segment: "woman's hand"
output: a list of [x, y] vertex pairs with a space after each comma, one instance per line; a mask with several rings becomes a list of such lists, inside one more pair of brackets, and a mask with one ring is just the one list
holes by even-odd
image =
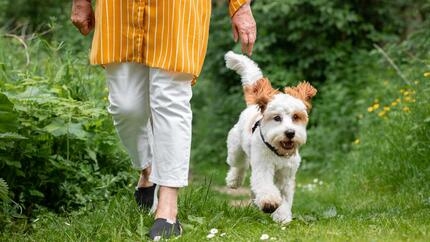
[[239, 38], [242, 48], [242, 52], [247, 54], [248, 56], [252, 56], [252, 51], [256, 38], [257, 31], [256, 24], [251, 11], [250, 3], [248, 2], [240, 7], [233, 16], [231, 20], [232, 22], [232, 28], [234, 40], [236, 43]]
[[71, 20], [73, 24], [77, 27], [81, 34], [86, 35], [87, 35], [94, 29], [95, 23], [95, 18], [93, 8], [92, 10], [91, 0], [73, 0], [71, 16]]

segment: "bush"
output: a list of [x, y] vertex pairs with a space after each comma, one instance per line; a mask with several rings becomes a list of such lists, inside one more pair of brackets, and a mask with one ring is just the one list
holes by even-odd
[[[31, 215], [33, 209], [41, 205], [57, 211], [63, 211], [98, 200], [108, 199], [111, 194], [129, 184], [131, 180], [130, 167], [127, 157], [120, 147], [109, 116], [106, 110], [106, 91], [103, 78], [98, 70], [89, 66], [85, 52], [75, 56], [63, 50], [64, 46], [52, 46], [51, 43], [38, 38], [27, 41], [28, 48], [25, 49], [14, 38], [0, 40], [1, 49], [8, 49], [7, 54], [0, 55], [0, 110], [2, 114], [0, 118], [0, 175], [9, 185], [11, 198], [24, 206], [26, 215]], [[26, 64], [25, 53], [30, 55], [30, 62]]]

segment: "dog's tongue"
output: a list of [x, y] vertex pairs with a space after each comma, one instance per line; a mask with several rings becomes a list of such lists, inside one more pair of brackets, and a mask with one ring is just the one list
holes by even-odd
[[290, 149], [294, 148], [294, 142], [290, 141], [281, 141], [280, 143], [283, 148], [286, 149]]

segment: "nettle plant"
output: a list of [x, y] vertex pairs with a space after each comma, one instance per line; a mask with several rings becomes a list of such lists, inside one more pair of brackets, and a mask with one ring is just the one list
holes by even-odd
[[[39, 44], [43, 41], [35, 41], [36, 48], [30, 46], [28, 51], [45, 57], [39, 60], [33, 59], [27, 64], [11, 59], [11, 56], [25, 56], [19, 52], [20, 48], [8, 50], [9, 54], [0, 55], [0, 178], [4, 179], [9, 187], [8, 195], [14, 201], [22, 206], [26, 215], [31, 215], [33, 210], [40, 206], [47, 207], [55, 211], [62, 211], [96, 201], [108, 199], [109, 195], [123, 188], [131, 182], [130, 166], [127, 157], [118, 142], [111, 119], [106, 110], [106, 102], [99, 97], [106, 95], [106, 91], [96, 85], [98, 75], [89, 76], [88, 63], [71, 62], [79, 57], [72, 58], [66, 53], [54, 52], [49, 48], [42, 48]], [[6, 42], [0, 44], [6, 46]]]
[[0, 176], [6, 180], [10, 187], [12, 199], [22, 204], [30, 212], [33, 206], [38, 204], [52, 208], [56, 210], [77, 205], [82, 205], [94, 200], [104, 199], [118, 182], [125, 183], [128, 177], [126, 173], [120, 174], [128, 167], [121, 152], [117, 147], [117, 141], [105, 110], [92, 104], [56, 96], [54, 89], [39, 84], [36, 86], [29, 86], [22, 92], [2, 94], [0, 98], [4, 116], [1, 121], [0, 148], [0, 156], [1, 162]]

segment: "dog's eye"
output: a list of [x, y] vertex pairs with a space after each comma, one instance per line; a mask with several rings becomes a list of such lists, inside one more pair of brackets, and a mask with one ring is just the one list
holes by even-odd
[[282, 118], [278, 115], [277, 115], [273, 118], [275, 122], [276, 121], [279, 122], [282, 121]]
[[296, 121], [300, 120], [300, 116], [298, 114], [294, 114], [292, 118], [294, 120], [292, 121]]

